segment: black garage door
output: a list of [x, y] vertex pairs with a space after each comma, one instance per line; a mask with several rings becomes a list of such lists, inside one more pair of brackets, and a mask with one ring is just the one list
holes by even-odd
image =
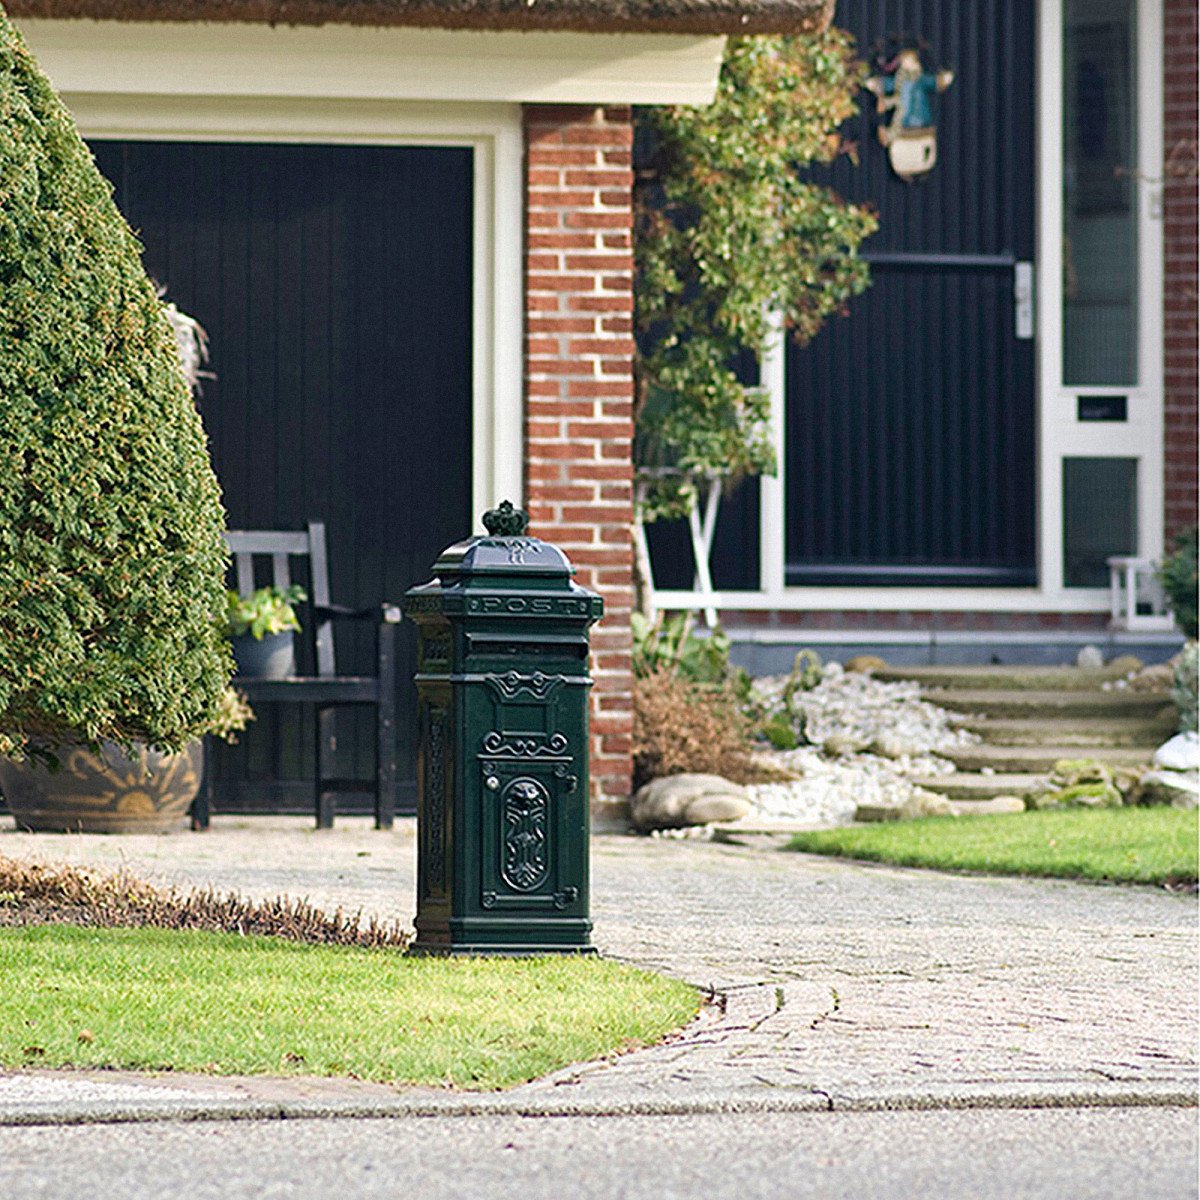
[[[470, 528], [472, 154], [468, 149], [96, 141], [92, 146], [122, 209], [144, 242], [146, 268], [179, 307], [197, 318], [209, 333], [213, 379], [205, 383], [201, 407], [232, 528], [296, 529], [313, 517], [327, 522], [334, 602], [359, 607], [397, 600], [408, 586], [425, 579], [436, 552]], [[217, 809], [311, 811], [311, 712], [271, 705], [238, 745], [218, 755]], [[413, 804], [413, 634], [402, 626], [398, 722], [403, 804]], [[343, 711], [338, 718], [337, 776], [371, 775], [371, 723], [367, 716]], [[339, 669], [371, 671], [370, 637], [339, 629]], [[338, 807], [368, 811], [369, 797], [344, 797]]]

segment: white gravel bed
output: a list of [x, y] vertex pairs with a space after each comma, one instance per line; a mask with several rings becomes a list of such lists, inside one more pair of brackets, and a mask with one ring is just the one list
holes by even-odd
[[[764, 751], [764, 758], [801, 776], [795, 782], [749, 785], [757, 817], [808, 823], [816, 827], [850, 824], [860, 804], [900, 806], [918, 790], [912, 778], [951, 773], [955, 766], [937, 753], [979, 742], [978, 736], [954, 727], [946, 711], [919, 698], [919, 686], [911, 682], [881, 682], [864, 673], [847, 673], [837, 664], [826, 664], [821, 682], [809, 691], [797, 693], [793, 704], [804, 712], [806, 734], [811, 744], [787, 751]], [[771, 709], [780, 709], [787, 676], [756, 679], [753, 693]]]

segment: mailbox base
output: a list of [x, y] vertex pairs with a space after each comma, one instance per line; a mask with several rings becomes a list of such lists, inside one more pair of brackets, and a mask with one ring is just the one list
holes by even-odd
[[561, 918], [556, 921], [540, 920], [517, 922], [475, 917], [434, 920], [427, 924], [418, 915], [416, 940], [409, 946], [409, 953], [421, 955], [499, 955], [510, 956], [556, 954], [596, 954], [590, 938], [592, 923], [589, 918]]
[[408, 954], [418, 956], [457, 957], [527, 957], [547, 955], [593, 955], [599, 953], [594, 945], [528, 944], [505, 946], [492, 943], [445, 943], [413, 942], [407, 949]]

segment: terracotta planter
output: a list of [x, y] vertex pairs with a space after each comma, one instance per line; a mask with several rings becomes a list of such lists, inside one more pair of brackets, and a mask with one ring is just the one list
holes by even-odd
[[163, 833], [187, 827], [189, 807], [199, 791], [203, 763], [202, 744], [196, 741], [179, 754], [167, 755], [142, 747], [139, 758], [132, 760], [113, 744], [104, 742], [100, 756], [79, 745], [61, 746], [55, 751], [61, 767], [54, 772], [43, 766], [0, 758], [0, 788], [19, 828], [32, 831], [102, 833]]
[[283, 679], [295, 674], [294, 634], [290, 630], [257, 639], [248, 634], [233, 638], [231, 642], [239, 676], [258, 679]]

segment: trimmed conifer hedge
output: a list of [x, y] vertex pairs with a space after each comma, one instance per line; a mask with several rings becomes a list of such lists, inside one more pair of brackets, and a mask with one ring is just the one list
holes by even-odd
[[172, 333], [140, 260], [140, 249], [71, 118], [5, 14], [0, 8], [0, 752], [65, 739], [140, 739], [170, 750], [205, 728], [232, 667], [219, 625], [224, 606], [224, 515], [201, 424], [182, 376]]

